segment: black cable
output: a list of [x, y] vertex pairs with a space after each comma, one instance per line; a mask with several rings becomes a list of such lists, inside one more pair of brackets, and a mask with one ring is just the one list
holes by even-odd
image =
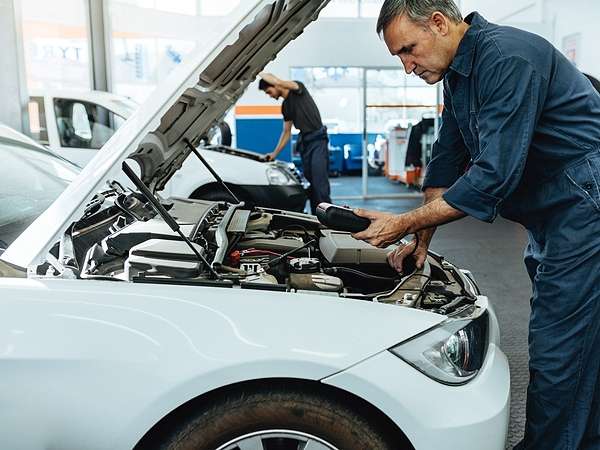
[[273, 267], [274, 266], [281, 260], [286, 257], [291, 255], [296, 252], [316, 242], [316, 239], [313, 239], [301, 246], [295, 248], [287, 252], [263, 265], [265, 265], [269, 267]]

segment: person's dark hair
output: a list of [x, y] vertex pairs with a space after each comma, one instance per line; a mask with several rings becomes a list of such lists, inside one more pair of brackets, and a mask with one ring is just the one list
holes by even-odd
[[586, 73], [583, 74], [589, 79], [591, 83], [598, 93], [600, 93], [600, 81], [596, 78]]
[[426, 23], [434, 12], [439, 12], [455, 23], [460, 23], [463, 19], [459, 9], [453, 0], [385, 0], [382, 6], [378, 19], [376, 28], [377, 34], [381, 35], [385, 29], [395, 18], [405, 14], [411, 20], [417, 23]]
[[264, 91], [266, 91], [267, 88], [272, 87], [274, 86], [263, 79], [262, 78], [259, 80], [259, 84], [258, 86], [259, 90]]

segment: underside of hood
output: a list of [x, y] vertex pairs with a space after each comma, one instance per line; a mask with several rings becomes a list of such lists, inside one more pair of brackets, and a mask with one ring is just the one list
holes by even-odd
[[200, 139], [235, 103], [268, 62], [274, 59], [277, 53], [292, 40], [296, 38], [310, 22], [316, 19], [321, 9], [327, 4], [329, 0], [278, 0], [264, 6], [252, 22], [245, 26], [240, 32], [236, 41], [225, 47], [200, 75], [197, 84], [187, 89], [173, 104], [161, 118], [159, 126], [143, 138], [135, 152], [130, 155], [141, 167], [142, 180], [154, 191], [161, 191], [170, 178], [181, 166], [191, 150], [186, 146], [185, 140], [189, 140], [194, 146], [198, 145]]

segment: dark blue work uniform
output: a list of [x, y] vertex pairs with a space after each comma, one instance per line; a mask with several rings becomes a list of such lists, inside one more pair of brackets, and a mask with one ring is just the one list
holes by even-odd
[[497, 214], [522, 224], [528, 230], [529, 243], [525, 253], [525, 263], [533, 284], [529, 333], [530, 377], [527, 398], [527, 420], [523, 448], [544, 450], [567, 449], [600, 449], [600, 97], [586, 78], [548, 42], [540, 37], [511, 27], [498, 26], [473, 13], [465, 19], [470, 26], [444, 79], [444, 109], [441, 129], [423, 187], [449, 187], [443, 197], [451, 206], [479, 219], [492, 222]]
[[282, 104], [282, 113], [285, 121], [291, 121], [300, 132], [296, 145], [296, 149], [301, 157], [302, 169], [307, 180], [311, 183], [310, 192], [310, 200], [312, 213], [314, 214], [319, 203], [324, 202], [331, 203], [330, 186], [328, 177], [329, 161], [328, 137], [326, 128], [323, 124], [319, 111], [312, 97], [302, 82], [296, 81], [300, 89], [290, 90], [288, 96]]

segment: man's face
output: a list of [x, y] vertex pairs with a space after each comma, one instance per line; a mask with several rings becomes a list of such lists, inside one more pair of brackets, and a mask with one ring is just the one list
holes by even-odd
[[275, 100], [278, 100], [282, 95], [281, 91], [277, 88], [273, 86], [272, 86], [265, 88], [265, 93]]
[[446, 24], [440, 24], [439, 20], [444, 20], [443, 16], [424, 24], [418, 23], [408, 19], [404, 14], [393, 20], [385, 29], [383, 34], [384, 40], [391, 54], [400, 58], [407, 74], [414, 73], [429, 84], [434, 84], [442, 79], [452, 60], [448, 50], [448, 36], [445, 28]]

